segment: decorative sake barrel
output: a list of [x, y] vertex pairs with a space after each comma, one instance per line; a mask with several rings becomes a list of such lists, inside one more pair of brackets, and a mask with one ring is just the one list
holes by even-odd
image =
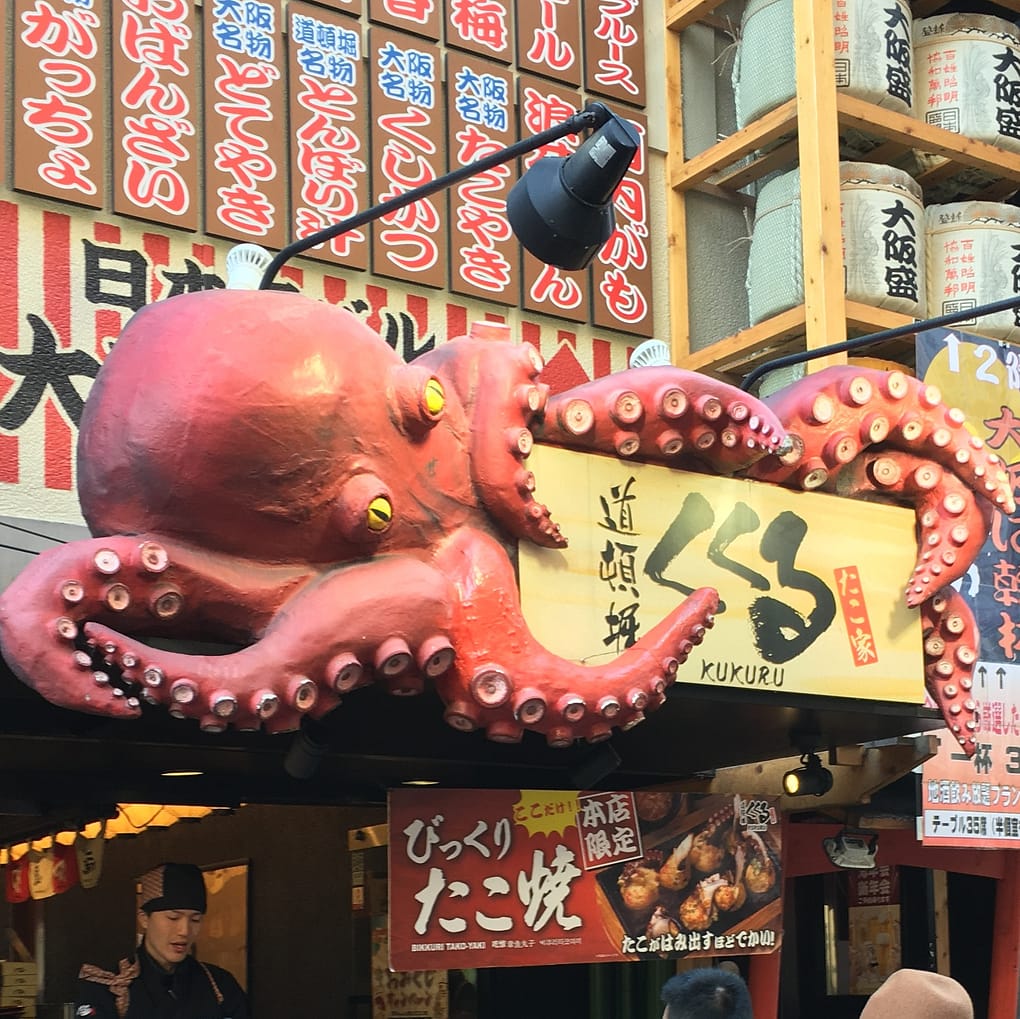
[[[924, 221], [921, 189], [907, 173], [892, 167], [872, 163], [844, 162], [839, 164], [846, 294], [848, 299], [918, 317], [924, 317], [925, 295], [923, 244]], [[746, 283], [752, 325], [804, 302], [804, 294], [799, 170], [794, 170], [767, 181], [759, 194], [752, 234]]]
[[[1000, 203], [971, 201], [928, 206], [925, 210], [925, 241], [927, 268], [928, 314], [934, 317], [1009, 298], [1020, 292], [1020, 208]], [[1020, 312], [1011, 310], [958, 323], [956, 328], [1015, 342], [1020, 341]]]
[[846, 292], [848, 300], [924, 318], [926, 306], [925, 263], [923, 245], [923, 197], [921, 188], [908, 173], [893, 167], [872, 163], [844, 162], [840, 164], [842, 221]]
[[1020, 38], [1013, 23], [994, 16], [967, 14], [949, 14], [916, 20], [913, 25], [914, 63], [916, 70], [915, 115], [930, 124], [1014, 151], [1020, 151]]
[[[833, 0], [834, 53], [837, 88], [874, 104], [906, 113], [912, 109], [913, 55], [910, 6], [905, 0]], [[793, 16], [793, 0], [750, 0], [743, 14], [733, 76], [737, 125], [743, 127], [795, 95], [795, 70]]]

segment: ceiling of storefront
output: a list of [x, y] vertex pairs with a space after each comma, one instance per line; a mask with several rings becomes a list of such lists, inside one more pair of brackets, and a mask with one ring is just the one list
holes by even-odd
[[[939, 728], [944, 724], [933, 710], [859, 701], [785, 696], [682, 684], [674, 686], [665, 705], [642, 725], [603, 744], [552, 750], [540, 736], [530, 734], [518, 745], [495, 744], [479, 733], [465, 735], [446, 726], [438, 697], [392, 698], [373, 688], [354, 694], [308, 734], [202, 733], [194, 722], [172, 719], [158, 708], [138, 722], [118, 721], [53, 708], [3, 669], [0, 684], [0, 843], [54, 815], [73, 817], [116, 802], [200, 803], [229, 806], [245, 803], [383, 803], [388, 788], [413, 780], [433, 780], [449, 787], [496, 788], [638, 788], [729, 766], [790, 756], [809, 748], [846, 745]], [[201, 775], [182, 778], [162, 777], [170, 770], [201, 771]]]

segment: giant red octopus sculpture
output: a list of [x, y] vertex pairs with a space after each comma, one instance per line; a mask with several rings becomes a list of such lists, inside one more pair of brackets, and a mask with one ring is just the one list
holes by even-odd
[[[121, 717], [138, 717], [146, 700], [215, 732], [229, 726], [284, 731], [331, 711], [344, 695], [375, 681], [397, 696], [435, 686], [451, 726], [511, 743], [532, 729], [556, 746], [603, 739], [660, 705], [680, 666], [713, 624], [717, 592], [701, 588], [610, 664], [587, 666], [557, 657], [535, 642], [520, 611], [512, 552], [517, 540], [561, 548], [567, 541], [536, 495], [526, 460], [535, 441], [703, 471], [914, 504], [921, 548], [906, 597], [924, 613], [928, 686], [966, 750], [973, 750], [974, 704], [968, 692], [978, 639], [969, 609], [947, 584], [964, 574], [986, 537], [991, 507], [1014, 508], [1006, 471], [933, 389], [899, 372], [830, 367], [764, 402], [713, 378], [669, 366], [628, 369], [550, 398], [537, 351], [476, 330], [406, 364], [364, 323], [340, 308], [282, 291], [213, 291], [176, 297], [148, 306], [130, 320], [95, 382], [80, 424], [77, 490], [93, 538], [50, 550], [33, 561], [0, 597], [0, 642], [13, 671], [49, 701], [76, 710]], [[162, 637], [213, 640], [240, 648], [225, 654], [183, 653], [142, 641]]]

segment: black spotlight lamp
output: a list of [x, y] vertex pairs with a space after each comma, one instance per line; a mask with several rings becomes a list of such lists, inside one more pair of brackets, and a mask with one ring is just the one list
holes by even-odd
[[292, 778], [303, 780], [311, 779], [317, 772], [323, 758], [330, 748], [329, 734], [327, 728], [320, 723], [305, 717], [283, 760], [283, 769]]
[[605, 122], [569, 157], [548, 156], [536, 161], [514, 186], [507, 199], [507, 218], [520, 243], [541, 261], [565, 270], [578, 270], [586, 267], [615, 230], [613, 196], [640, 146], [640, 140], [633, 126], [615, 115], [601, 104], [592, 104], [604, 110]]
[[570, 157], [546, 157], [537, 161], [512, 189], [507, 201], [507, 218], [522, 244], [541, 261], [570, 271], [586, 267], [614, 230], [613, 196], [641, 145], [636, 129], [599, 102], [593, 102], [561, 123], [428, 182], [287, 245], [272, 260], [263, 273], [259, 289], [270, 289], [277, 272], [291, 257], [441, 191], [465, 179], [522, 156], [562, 138], [589, 130], [593, 132]]
[[821, 796], [830, 791], [833, 785], [833, 774], [824, 766], [816, 753], [804, 753], [800, 759], [800, 767], [788, 771], [784, 774], [782, 783], [784, 793], [789, 796], [803, 796], [810, 795]]

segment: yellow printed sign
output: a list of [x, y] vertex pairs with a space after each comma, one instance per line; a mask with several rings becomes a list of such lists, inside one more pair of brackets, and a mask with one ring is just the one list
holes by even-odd
[[578, 801], [578, 794], [558, 791], [532, 790], [521, 790], [520, 798], [514, 806], [514, 822], [526, 829], [529, 835], [550, 834], [562, 834], [565, 829], [573, 825], [579, 808]]
[[679, 679], [711, 685], [922, 704], [924, 700], [922, 639], [918, 612], [905, 606], [904, 589], [913, 569], [916, 545], [912, 510], [816, 493], [797, 492], [762, 483], [703, 475], [548, 447], [537, 447], [528, 463], [537, 478], [537, 491], [571, 543], [563, 552], [522, 545], [520, 552], [521, 599], [528, 624], [540, 642], [563, 657], [593, 665], [611, 660], [639, 640], [695, 588], [717, 588], [723, 603], [714, 627], [681, 668]]

